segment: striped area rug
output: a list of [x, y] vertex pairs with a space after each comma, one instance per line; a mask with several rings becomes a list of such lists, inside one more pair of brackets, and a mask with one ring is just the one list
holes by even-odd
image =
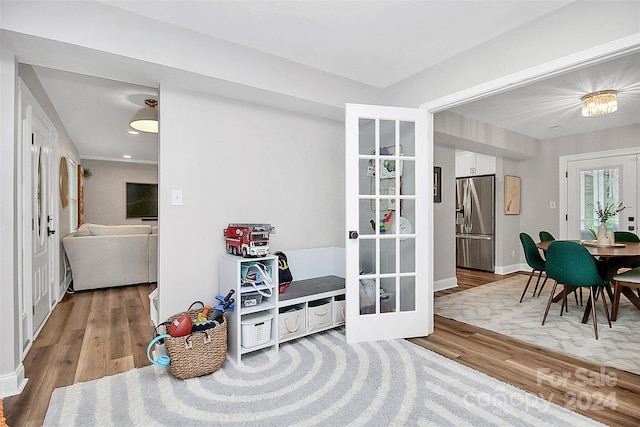
[[514, 425], [601, 425], [591, 420], [404, 340], [346, 345], [343, 330], [332, 330], [280, 345], [280, 351], [258, 351], [245, 356], [240, 366], [227, 361], [219, 371], [207, 376], [186, 380], [176, 380], [164, 369], [154, 366], [54, 390], [44, 426], [123, 426], [244, 425], [275, 426], [304, 425], [404, 426], [411, 425], [463, 426]]

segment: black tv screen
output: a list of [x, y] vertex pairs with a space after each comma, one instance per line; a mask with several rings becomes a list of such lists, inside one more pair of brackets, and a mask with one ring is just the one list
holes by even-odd
[[157, 218], [158, 212], [158, 184], [136, 183], [126, 183], [126, 218]]

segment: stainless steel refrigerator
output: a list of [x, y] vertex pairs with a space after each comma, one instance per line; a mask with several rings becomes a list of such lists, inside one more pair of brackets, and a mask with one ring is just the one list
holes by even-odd
[[464, 178], [456, 178], [456, 266], [461, 267], [493, 272], [495, 267], [495, 175], [486, 175]]

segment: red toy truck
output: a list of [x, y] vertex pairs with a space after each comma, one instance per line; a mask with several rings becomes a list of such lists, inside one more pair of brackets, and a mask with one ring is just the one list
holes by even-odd
[[241, 224], [230, 224], [224, 230], [224, 235], [226, 242], [226, 250], [229, 254], [240, 255], [244, 257], [257, 256], [263, 256], [269, 254], [269, 234], [275, 233], [275, 228], [268, 224]]

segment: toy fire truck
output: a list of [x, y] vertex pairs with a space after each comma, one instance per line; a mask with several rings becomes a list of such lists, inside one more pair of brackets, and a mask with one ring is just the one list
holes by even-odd
[[224, 230], [224, 235], [226, 242], [226, 250], [229, 254], [240, 255], [244, 257], [257, 256], [263, 256], [269, 254], [269, 234], [275, 234], [275, 228], [269, 224], [250, 224], [238, 223], [236, 224], [230, 224]]

